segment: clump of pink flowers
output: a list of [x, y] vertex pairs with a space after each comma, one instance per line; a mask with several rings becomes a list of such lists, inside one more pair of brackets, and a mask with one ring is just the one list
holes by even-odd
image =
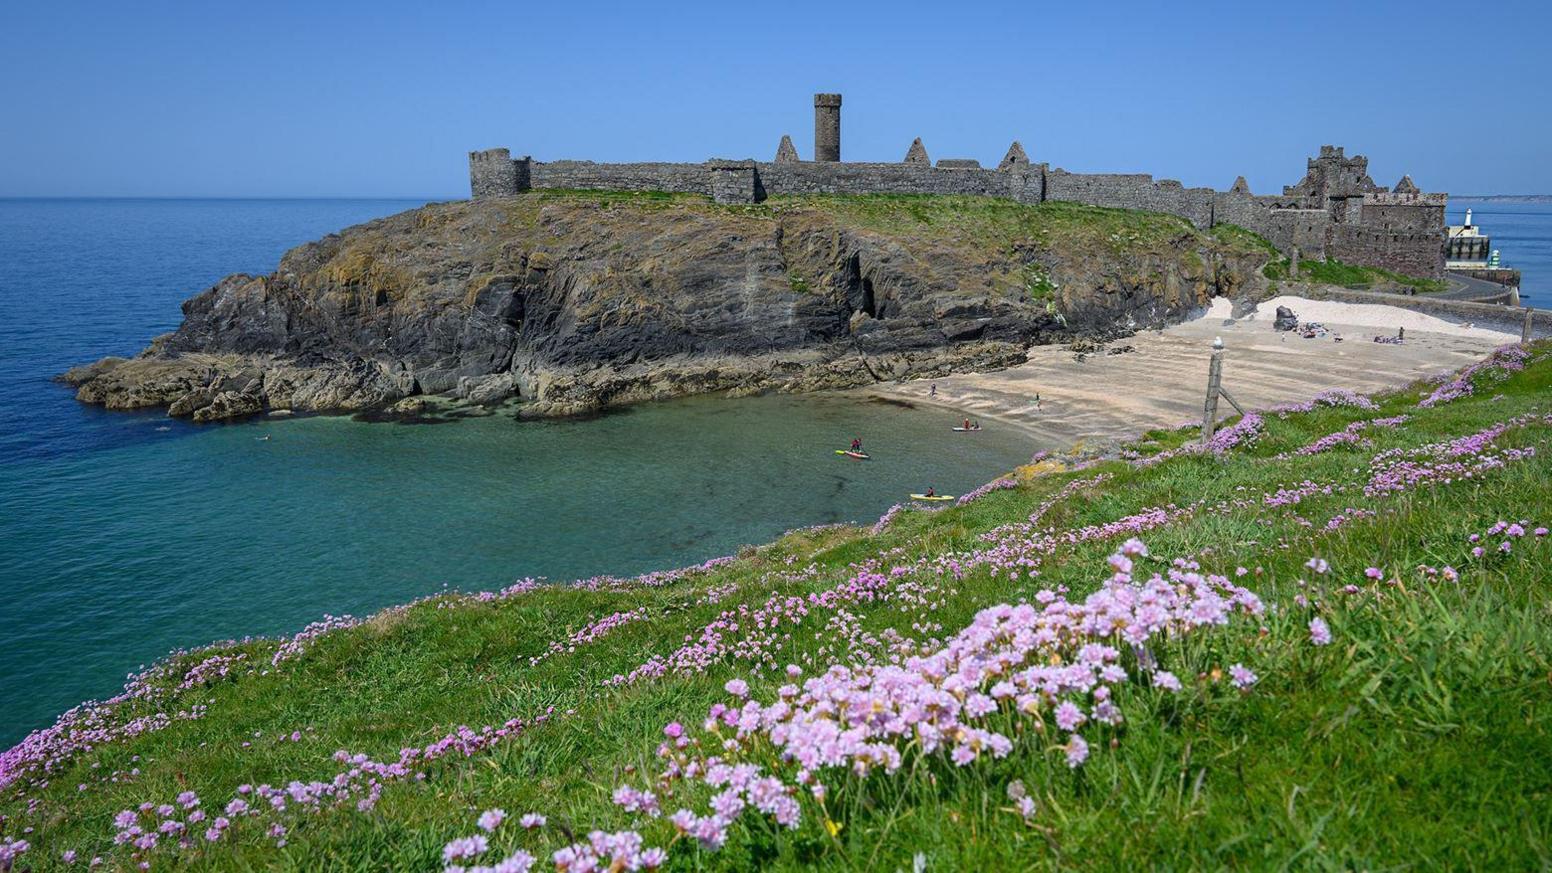
[[956, 506], [963, 506], [976, 501], [993, 491], [1015, 489], [1018, 485], [1017, 481], [1010, 478], [1001, 478], [986, 483], [971, 491], [959, 497], [956, 502]]
[[1252, 444], [1257, 441], [1263, 431], [1264, 421], [1261, 415], [1255, 412], [1248, 412], [1232, 425], [1217, 430], [1207, 442], [1207, 449], [1215, 454], [1224, 454], [1235, 448]]
[[1465, 368], [1452, 376], [1447, 376], [1435, 390], [1417, 404], [1422, 408], [1429, 408], [1448, 403], [1460, 398], [1471, 395], [1474, 391], [1474, 378], [1483, 375], [1498, 379], [1503, 379], [1523, 369], [1530, 356], [1529, 352], [1523, 345], [1507, 345], [1498, 348], [1486, 358]]
[[1379, 405], [1365, 395], [1342, 388], [1333, 388], [1318, 393], [1309, 400], [1303, 402], [1273, 406], [1267, 411], [1284, 418], [1290, 413], [1312, 412], [1318, 406], [1355, 408], [1370, 411], [1377, 410]]
[[[769, 816], [780, 826], [795, 827], [801, 818], [800, 797], [826, 798], [830, 774], [898, 773], [912, 756], [940, 757], [955, 768], [1009, 755], [1022, 731], [1008, 732], [1009, 720], [1032, 722], [1038, 734], [1048, 726], [1063, 737], [1054, 749], [1068, 767], [1082, 767], [1094, 748], [1084, 733], [1114, 728], [1125, 720], [1115, 693], [1136, 677], [1168, 694], [1182, 690], [1181, 682], [1158, 663], [1183, 637], [1228, 624], [1237, 615], [1261, 616], [1265, 609], [1259, 597], [1224, 576], [1203, 574], [1194, 562], [1177, 559], [1163, 572], [1139, 575], [1139, 564], [1149, 558], [1146, 546], [1134, 537], [1107, 560], [1108, 577], [1099, 590], [1076, 603], [1057, 591], [1039, 591], [1034, 603], [1004, 604], [980, 611], [972, 623], [933, 652], [890, 663], [832, 667], [800, 684], [783, 685], [769, 703], [757, 699], [741, 678], [726, 683], [730, 701], [713, 706], [693, 747], [682, 724], [664, 727], [662, 788], [683, 797], [679, 782], [711, 792], [704, 813], [684, 807], [669, 817], [679, 835], [712, 850], [723, 845], [731, 826], [751, 812]], [[1247, 692], [1260, 678], [1242, 663], [1228, 668], [1233, 686]], [[622, 807], [635, 802], [642, 791], [623, 785], [615, 793]], [[771, 772], [755, 762], [775, 759], [780, 765]], [[703, 746], [719, 752], [703, 759], [696, 750]]]

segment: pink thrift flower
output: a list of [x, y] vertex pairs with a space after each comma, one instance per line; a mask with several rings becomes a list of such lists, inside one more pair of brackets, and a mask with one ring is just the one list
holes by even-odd
[[747, 682], [741, 679], [728, 680], [724, 687], [725, 691], [733, 696], [741, 698], [747, 696], [749, 689]]
[[1075, 769], [1085, 762], [1089, 753], [1088, 743], [1078, 734], [1071, 735], [1065, 748], [1066, 752], [1066, 760], [1069, 767]]
[[1064, 701], [1055, 709], [1055, 720], [1058, 727], [1063, 730], [1070, 732], [1075, 730], [1086, 721], [1086, 717], [1080, 708], [1070, 701]]
[[1323, 619], [1316, 617], [1309, 622], [1309, 631], [1312, 644], [1319, 646], [1330, 644], [1332, 637], [1329, 627]]
[[547, 817], [538, 813], [531, 812], [522, 816], [520, 820], [520, 824], [524, 829], [533, 830], [543, 827], [547, 822]]
[[485, 811], [480, 815], [477, 821], [478, 826], [483, 830], [487, 832], [494, 832], [499, 825], [506, 819], [507, 815], [505, 811], [499, 808], [495, 808]]
[[1240, 664], [1236, 663], [1230, 666], [1229, 670], [1232, 684], [1239, 689], [1247, 689], [1257, 683], [1259, 678], [1254, 672]]
[[491, 868], [491, 873], [529, 873], [535, 861], [534, 856], [522, 850], [518, 850], [508, 857]]
[[470, 859], [488, 850], [488, 842], [484, 836], [475, 835], [451, 841], [444, 846], [443, 853], [444, 861], [449, 862], [462, 859]]

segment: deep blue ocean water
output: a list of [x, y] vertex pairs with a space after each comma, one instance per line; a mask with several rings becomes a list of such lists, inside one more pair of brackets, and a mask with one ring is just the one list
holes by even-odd
[[1522, 274], [1522, 303], [1539, 308], [1552, 307], [1552, 203], [1531, 203], [1496, 201], [1481, 201], [1468, 198], [1451, 198], [1446, 211], [1449, 224], [1463, 224], [1466, 207], [1473, 209], [1473, 222], [1492, 238], [1494, 248], [1500, 249], [1502, 266], [1520, 270]]
[[[0, 745], [8, 745], [77, 702], [113, 693], [129, 672], [171, 650], [226, 638], [291, 633], [326, 613], [360, 615], [449, 587], [494, 589], [526, 575], [563, 579], [685, 566], [810, 524], [871, 519], [926, 485], [959, 494], [1026, 460], [1037, 447], [1010, 430], [954, 437], [944, 413], [832, 397], [702, 398], [648, 405], [587, 421], [519, 423], [506, 414], [439, 425], [366, 424], [335, 416], [195, 426], [154, 413], [109, 412], [79, 404], [52, 376], [107, 354], [131, 355], [180, 322], [179, 304], [230, 272], [268, 272], [285, 249], [359, 222], [419, 205], [419, 201], [0, 200], [0, 641]], [[832, 454], [857, 433], [876, 458], [864, 465]]]

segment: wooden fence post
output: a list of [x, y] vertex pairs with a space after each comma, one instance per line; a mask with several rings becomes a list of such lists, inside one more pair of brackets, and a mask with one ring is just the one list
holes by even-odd
[[1210, 358], [1206, 398], [1204, 406], [1204, 418], [1202, 428], [1202, 444], [1205, 448], [1212, 438], [1216, 420], [1218, 399], [1221, 393], [1222, 355], [1224, 347], [1221, 337], [1215, 337]]

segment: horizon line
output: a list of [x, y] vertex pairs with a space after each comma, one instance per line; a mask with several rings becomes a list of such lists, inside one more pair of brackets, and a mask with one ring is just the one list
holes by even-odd
[[223, 195], [219, 194], [201, 195], [19, 195], [0, 194], [0, 201], [51, 200], [263, 200], [419, 200], [435, 202], [470, 199], [466, 196], [426, 195], [355, 195], [341, 194], [295, 195], [280, 194], [270, 195]]

